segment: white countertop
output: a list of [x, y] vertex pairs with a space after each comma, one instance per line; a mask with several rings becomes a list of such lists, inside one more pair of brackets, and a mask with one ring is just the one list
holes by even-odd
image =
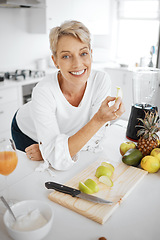
[[[46, 189], [44, 185], [46, 181], [55, 181], [64, 183], [80, 172], [94, 161], [102, 157], [111, 162], [121, 162], [121, 156], [119, 152], [119, 147], [122, 142], [126, 140], [125, 136], [126, 128], [114, 124], [107, 129], [107, 138], [103, 141], [104, 148], [103, 152], [97, 153], [81, 152], [79, 161], [68, 171], [54, 171], [55, 175], [53, 178], [48, 172], [34, 172], [35, 168], [38, 166], [39, 162], [35, 162], [28, 160], [24, 153], [18, 151], [18, 157], [19, 161], [16, 170], [8, 177], [9, 193], [9, 197], [18, 201], [29, 199], [39, 199], [48, 202], [53, 208], [55, 213], [55, 217], [52, 230], [44, 240], [98, 240], [99, 237], [105, 237], [109, 240], [160, 240], [160, 230], [159, 226], [160, 216], [160, 172], [153, 174], [147, 174], [144, 178], [114, 212], [107, 222], [102, 225], [76, 213], [62, 206], [50, 201], [47, 197], [50, 191]], [[0, 240], [11, 240], [7, 233], [0, 214]], [[0, 194], [5, 194], [4, 187], [4, 176], [0, 175]]]
[[[5, 79], [4, 81], [0, 82], [0, 90], [3, 89], [12, 87], [23, 86], [36, 83], [40, 81], [44, 78], [44, 76], [42, 77], [27, 77], [24, 79], [19, 80]], [[49, 74], [53, 73], [54, 72], [58, 70], [55, 68], [49, 68], [47, 69], [46, 70], [46, 75]]]
[[125, 66], [127, 67], [121, 67], [120, 64], [114, 63], [116, 64], [112, 63], [98, 62], [93, 62], [92, 64], [92, 68], [99, 70], [102, 69], [100, 70], [104, 69], [103, 70], [111, 69], [117, 71], [125, 71], [123, 72], [128, 71], [126, 72], [131, 71], [133, 70], [133, 69], [129, 67]]
[[27, 78], [24, 80], [19, 81], [17, 80], [18, 81], [14, 80], [6, 80], [6, 79], [2, 82], [0, 82], [0, 90], [3, 89], [13, 87], [22, 86], [36, 83], [42, 80], [44, 77], [34, 78], [30, 77], [32, 78]]

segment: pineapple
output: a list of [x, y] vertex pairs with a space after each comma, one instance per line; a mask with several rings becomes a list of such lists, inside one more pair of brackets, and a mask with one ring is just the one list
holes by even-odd
[[153, 113], [154, 112], [145, 112], [145, 116], [144, 119], [138, 118], [137, 118], [140, 122], [141, 120], [142, 125], [135, 125], [141, 129], [137, 131], [137, 136], [139, 137], [137, 145], [138, 150], [139, 150], [142, 152], [143, 156], [149, 155], [152, 150], [153, 149], [159, 146], [159, 136], [156, 134], [160, 129], [158, 126], [159, 117], [157, 112]]

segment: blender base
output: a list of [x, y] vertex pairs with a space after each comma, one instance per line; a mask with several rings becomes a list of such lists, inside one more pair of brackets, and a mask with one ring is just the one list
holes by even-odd
[[145, 107], [141, 107], [144, 105], [140, 104], [136, 104], [134, 105], [133, 105], [131, 109], [131, 113], [129, 119], [127, 127], [126, 136], [126, 138], [132, 141], [137, 142], [138, 140], [137, 133], [140, 128], [135, 126], [140, 124], [140, 123], [138, 119], [136, 118], [140, 118], [144, 119], [145, 115], [145, 112], [153, 112], [153, 113], [159, 110], [158, 109], [157, 107], [150, 106], [152, 105], [146, 105]]

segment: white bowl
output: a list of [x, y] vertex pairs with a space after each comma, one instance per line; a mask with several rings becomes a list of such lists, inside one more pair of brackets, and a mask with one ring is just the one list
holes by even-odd
[[35, 230], [28, 231], [24, 231], [14, 230], [13, 227], [14, 220], [8, 210], [5, 212], [3, 220], [6, 227], [7, 231], [11, 238], [15, 239], [16, 240], [40, 240], [44, 238], [49, 232], [51, 228], [53, 223], [53, 219], [54, 215], [52, 207], [48, 204], [42, 201], [34, 200], [29, 200], [25, 201], [19, 202], [12, 206], [11, 208], [14, 213], [16, 217], [18, 217], [24, 214], [25, 215], [26, 215], [31, 211], [38, 209], [40, 213], [47, 221], [47, 223], [43, 226]]

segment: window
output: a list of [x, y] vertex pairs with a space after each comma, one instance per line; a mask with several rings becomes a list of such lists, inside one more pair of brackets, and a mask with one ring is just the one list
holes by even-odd
[[[117, 59], [122, 62], [133, 65], [137, 62], [139, 66], [147, 66], [149, 63], [152, 55], [152, 61], [154, 66], [156, 66], [156, 58], [158, 46], [159, 24], [159, 0], [118, 0], [118, 9], [117, 13], [118, 21], [117, 44]], [[150, 51], [153, 53], [151, 55]]]

